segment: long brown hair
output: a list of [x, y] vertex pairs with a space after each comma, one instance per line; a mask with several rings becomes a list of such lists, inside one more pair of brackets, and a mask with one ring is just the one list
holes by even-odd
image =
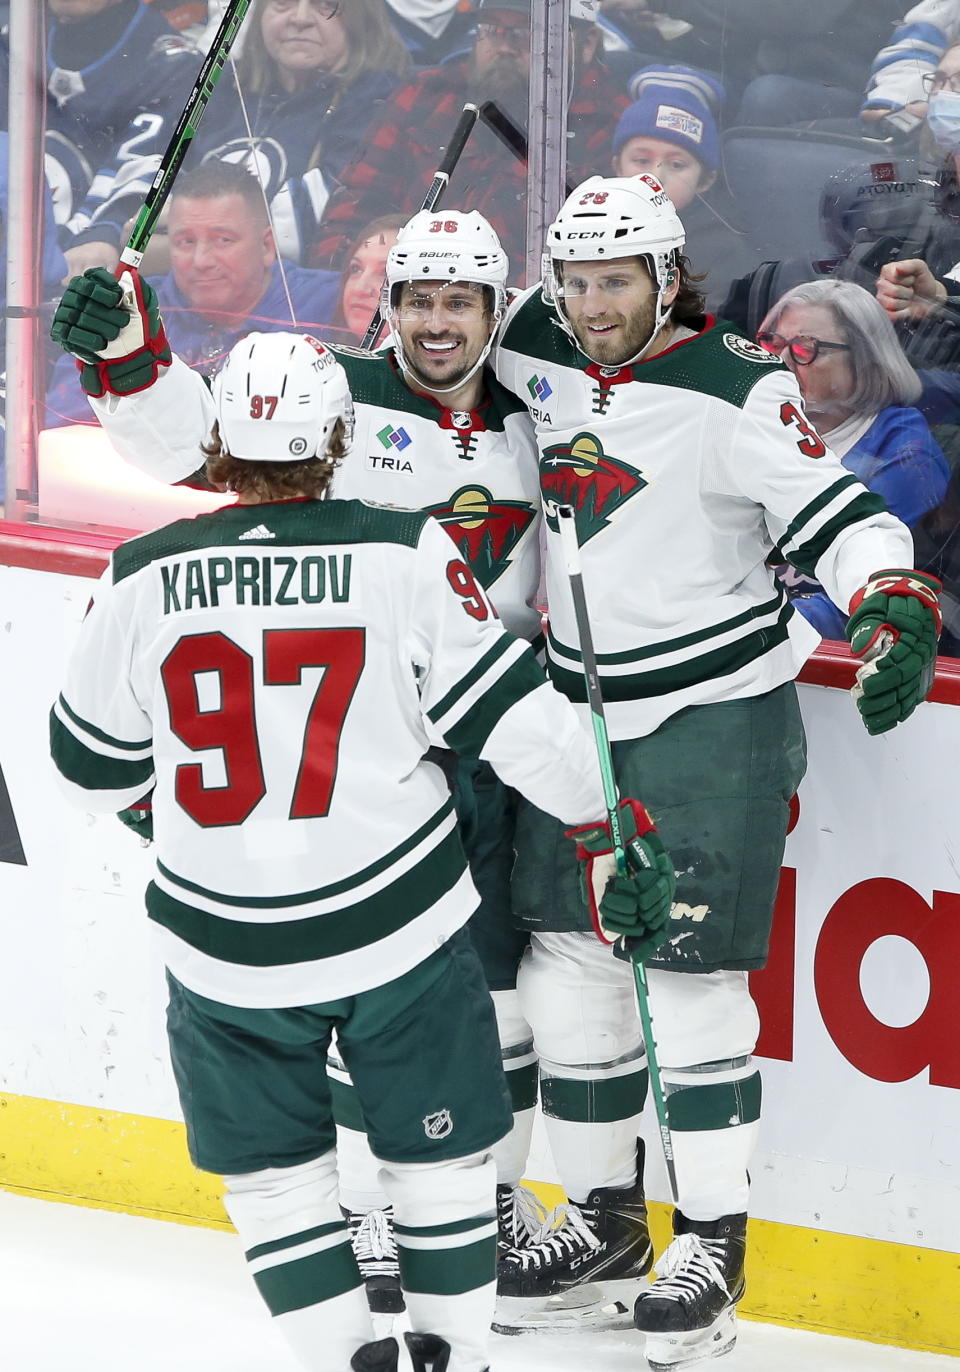
[[[338, 14], [344, 25], [349, 47], [348, 61], [343, 70], [337, 73], [341, 91], [346, 89], [366, 72], [384, 71], [403, 77], [411, 68], [410, 54], [389, 21], [384, 0], [341, 0]], [[236, 63], [238, 79], [244, 92], [258, 94], [268, 91], [278, 84], [278, 65], [267, 52], [263, 42], [260, 19], [270, 0], [258, 0], [241, 54]]]
[[219, 424], [215, 422], [209, 441], [201, 446], [206, 458], [205, 475], [212, 487], [254, 497], [257, 502], [297, 498], [321, 499], [326, 493], [336, 468], [342, 460], [346, 450], [344, 420], [337, 419], [324, 456], [289, 462], [261, 462], [238, 459], [231, 455], [220, 437]]

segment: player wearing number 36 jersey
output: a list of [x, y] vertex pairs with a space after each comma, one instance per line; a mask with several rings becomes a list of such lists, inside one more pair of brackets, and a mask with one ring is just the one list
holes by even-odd
[[[367, 1302], [338, 1202], [333, 1117], [324, 1063], [332, 1031], [353, 1078], [394, 1216], [415, 1352], [438, 1350], [458, 1372], [483, 1372], [494, 1295], [497, 1233], [493, 1145], [511, 1127], [493, 1007], [464, 926], [478, 903], [443, 773], [424, 758], [431, 744], [487, 759], [504, 779], [567, 824], [595, 823], [605, 810], [592, 745], [570, 704], [548, 684], [528, 644], [508, 634], [459, 551], [432, 517], [347, 500], [322, 499], [353, 425], [344, 369], [316, 340], [287, 334], [252, 334], [232, 351], [215, 385], [219, 425], [209, 446], [207, 476], [240, 496], [236, 504], [135, 539], [116, 550], [94, 599], [51, 722], [52, 754], [71, 794], [86, 808], [115, 812], [152, 790], [158, 864], [146, 898], [169, 973], [171, 1053], [195, 1164], [226, 1176], [226, 1202], [261, 1293], [308, 1372], [397, 1368], [394, 1341], [374, 1341]], [[658, 841], [650, 829], [639, 840], [647, 867], [600, 898], [607, 926], [656, 938], [666, 924], [673, 880], [655, 870]]]

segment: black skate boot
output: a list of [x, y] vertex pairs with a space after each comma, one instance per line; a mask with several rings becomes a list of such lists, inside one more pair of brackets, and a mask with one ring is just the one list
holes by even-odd
[[413, 1368], [413, 1372], [446, 1372], [451, 1351], [448, 1343], [438, 1336], [429, 1333], [405, 1332], [404, 1337]]
[[747, 1214], [728, 1215], [711, 1222], [692, 1221], [676, 1210], [673, 1223], [675, 1239], [656, 1266], [657, 1278], [637, 1299], [634, 1311], [634, 1325], [647, 1336], [645, 1355], [653, 1372], [668, 1372], [731, 1351], [736, 1341], [735, 1307], [745, 1291], [744, 1266]]
[[526, 1248], [533, 1241], [542, 1236], [543, 1227], [549, 1217], [549, 1213], [533, 1192], [522, 1185], [498, 1184], [496, 1190], [498, 1233], [497, 1249], [498, 1260], [515, 1248]]
[[498, 1301], [493, 1328], [498, 1332], [516, 1334], [532, 1329], [629, 1328], [629, 1306], [637, 1294], [637, 1282], [651, 1269], [652, 1255], [642, 1183], [642, 1147], [638, 1151], [638, 1179], [631, 1189], [597, 1188], [582, 1205], [560, 1206], [543, 1230], [541, 1239], [524, 1248], [514, 1248], [498, 1265]]
[[398, 1372], [399, 1356], [399, 1346], [393, 1337], [362, 1345], [352, 1357], [350, 1366], [353, 1372]]
[[347, 1221], [351, 1244], [364, 1284], [370, 1310], [377, 1315], [395, 1315], [404, 1311], [405, 1304], [401, 1287], [398, 1255], [393, 1225], [393, 1210], [389, 1208], [367, 1212], [342, 1211]]

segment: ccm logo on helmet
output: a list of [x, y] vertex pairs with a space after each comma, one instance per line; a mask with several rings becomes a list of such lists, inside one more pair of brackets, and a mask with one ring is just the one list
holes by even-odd
[[604, 237], [603, 231], [582, 231], [580, 232], [571, 232], [567, 234], [568, 240], [596, 239]]

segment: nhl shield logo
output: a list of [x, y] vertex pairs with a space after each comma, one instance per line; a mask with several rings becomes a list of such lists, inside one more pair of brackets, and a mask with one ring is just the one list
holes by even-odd
[[456, 411], [452, 413], [451, 420], [454, 427], [461, 430], [471, 428], [472, 424], [472, 415], [468, 412]]
[[445, 1138], [453, 1132], [453, 1121], [449, 1109], [442, 1109], [423, 1118], [424, 1131], [427, 1138], [433, 1140], [439, 1140]]

